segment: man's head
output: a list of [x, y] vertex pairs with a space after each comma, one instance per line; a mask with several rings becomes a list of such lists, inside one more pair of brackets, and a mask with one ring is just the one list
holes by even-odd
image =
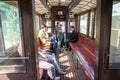
[[59, 27], [60, 25], [59, 21], [58, 23], [57, 21], [56, 26]]
[[70, 26], [70, 32], [74, 31], [75, 30], [74, 26]]
[[41, 26], [41, 29], [45, 32], [49, 31], [48, 30], [47, 26], [45, 24]]
[[60, 24], [60, 27], [62, 27], [62, 24]]
[[59, 25], [59, 22], [57, 22], [57, 25]]

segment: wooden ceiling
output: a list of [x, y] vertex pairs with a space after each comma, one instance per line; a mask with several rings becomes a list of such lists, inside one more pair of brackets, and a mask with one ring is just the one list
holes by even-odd
[[[96, 0], [81, 0], [78, 2], [78, 4], [70, 9], [70, 12], [73, 12], [74, 14], [77, 14], [87, 10], [86, 11], [96, 7]], [[49, 5], [51, 7], [51, 6], [69, 6], [70, 3], [73, 1], [74, 2], [73, 0], [48, 0], [48, 2], [46, 3], [47, 6], [49, 4]], [[43, 5], [43, 3], [41, 2], [42, 0], [35, 0], [35, 9], [37, 13], [43, 14], [48, 12], [48, 9]], [[43, 0], [44, 1], [44, 0]]]
[[81, 13], [81, 12], [89, 10], [96, 7], [96, 0], [81, 0], [78, 5], [71, 9], [71, 13], [72, 12], [75, 14]]
[[48, 12], [47, 8], [42, 4], [40, 0], [35, 0], [35, 11], [38, 13], [43, 14]]
[[73, 0], [48, 0], [51, 6], [60, 6], [58, 5], [63, 6], [68, 6], [71, 2]]

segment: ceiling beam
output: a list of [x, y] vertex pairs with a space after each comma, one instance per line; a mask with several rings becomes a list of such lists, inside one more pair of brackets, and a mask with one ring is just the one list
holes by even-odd
[[68, 6], [68, 10], [70, 11], [75, 7], [78, 5], [81, 0], [72, 0], [72, 1]]
[[50, 10], [49, 6], [47, 4], [47, 0], [40, 0], [41, 2], [48, 11]]

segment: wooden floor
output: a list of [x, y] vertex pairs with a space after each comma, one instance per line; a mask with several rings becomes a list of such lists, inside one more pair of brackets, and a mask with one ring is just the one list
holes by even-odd
[[80, 68], [76, 69], [75, 64], [75, 62], [76, 64], [75, 59], [73, 63], [73, 58], [72, 58], [71, 53], [72, 52], [68, 51], [63, 50], [65, 51], [61, 50], [63, 51], [58, 51], [57, 54], [58, 54], [57, 57], [59, 63], [62, 69], [66, 69], [67, 71], [66, 75], [61, 75], [60, 77], [62, 78], [59, 80], [86, 80], [86, 77], [80, 65], [79, 63], [79, 67]]

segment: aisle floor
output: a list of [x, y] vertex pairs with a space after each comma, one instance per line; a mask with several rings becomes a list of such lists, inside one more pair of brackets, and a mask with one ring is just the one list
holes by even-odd
[[62, 69], [65, 69], [67, 71], [66, 75], [61, 75], [60, 78], [61, 76], [61, 80], [86, 80], [86, 78], [85, 74], [80, 65], [79, 63], [78, 70], [75, 65], [76, 65], [75, 62], [76, 64], [76, 60], [73, 59], [70, 51], [58, 51], [57, 54], [58, 54], [57, 57], [59, 63]]

